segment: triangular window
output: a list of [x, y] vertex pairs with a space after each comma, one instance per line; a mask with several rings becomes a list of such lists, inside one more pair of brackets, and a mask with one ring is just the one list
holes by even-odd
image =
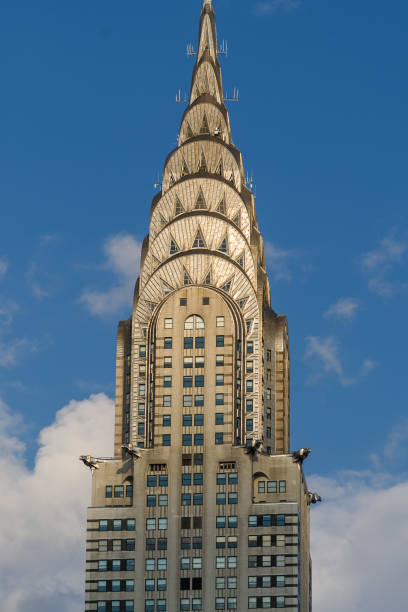
[[245, 265], [244, 254], [243, 252], [236, 260], [236, 261], [240, 267], [244, 269]]
[[182, 160], [182, 169], [181, 176], [183, 177], [189, 174], [190, 174], [188, 167], [184, 158]]
[[198, 229], [197, 233], [196, 234], [195, 239], [193, 243], [192, 248], [205, 248], [206, 246], [203, 235], [201, 229]]
[[208, 172], [208, 169], [206, 160], [203, 151], [201, 154], [200, 162], [198, 168], [198, 172]]
[[180, 250], [176, 242], [173, 237], [171, 237], [170, 244], [170, 255], [172, 255], [180, 251]]
[[223, 168], [222, 159], [220, 159], [219, 164], [217, 166], [215, 173], [221, 176], [223, 175]]
[[211, 285], [212, 283], [212, 279], [211, 268], [210, 268], [207, 273], [204, 279], [203, 284], [206, 285]]
[[172, 172], [171, 174], [170, 172], [170, 176], [169, 183], [171, 187], [175, 182], [175, 179]]
[[194, 136], [193, 132], [189, 123], [187, 122], [186, 132], [187, 134], [187, 138], [192, 138]]
[[205, 112], [204, 115], [202, 123], [200, 130], [200, 134], [210, 134], [210, 132], [207, 119]]
[[153, 312], [157, 304], [152, 302], [146, 301], [146, 304], [150, 311]]
[[207, 207], [201, 187], [196, 201], [195, 208], [196, 209], [207, 209]]
[[167, 223], [167, 221], [161, 213], [160, 216], [160, 223], [162, 229]]
[[162, 279], [161, 279], [164, 295], [167, 295], [173, 291], [174, 291], [174, 288], [167, 283], [167, 282]]
[[232, 220], [233, 223], [240, 228], [241, 226], [241, 216], [239, 212]]
[[232, 278], [228, 280], [226, 284], [221, 287], [222, 290], [226, 292], [230, 292], [232, 284], [233, 279]]
[[175, 209], [175, 216], [176, 216], [185, 212], [184, 208], [178, 196], [176, 196]]
[[183, 279], [183, 283], [185, 286], [188, 285], [192, 285], [193, 283], [193, 282], [188, 272], [187, 272], [186, 268], [184, 268]]
[[227, 253], [228, 251], [228, 246], [227, 239], [228, 238], [224, 237], [217, 250], [223, 253]]
[[235, 182], [234, 173], [232, 170], [230, 177], [230, 179], [229, 179], [231, 183], [235, 186]]
[[219, 124], [215, 131], [214, 135], [217, 137], [222, 138], [222, 128], [221, 124]]
[[247, 296], [246, 298], [245, 298], [238, 300], [238, 304], [241, 310], [243, 310], [244, 309], [246, 304], [248, 300]]
[[160, 265], [161, 262], [153, 255], [152, 256], [152, 267], [153, 271], [157, 269]]
[[217, 206], [216, 211], [224, 215], [226, 215], [226, 209], [225, 196], [224, 196]]

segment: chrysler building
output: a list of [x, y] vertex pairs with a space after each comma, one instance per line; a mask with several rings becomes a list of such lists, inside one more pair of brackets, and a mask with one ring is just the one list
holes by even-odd
[[117, 340], [114, 451], [113, 458], [80, 457], [92, 472], [92, 502], [88, 511], [85, 610], [89, 612], [162, 612], [270, 609], [290, 608], [294, 612], [311, 611], [311, 568], [309, 548], [309, 507], [319, 496], [309, 493], [301, 465], [310, 450], [290, 451], [290, 370], [287, 318], [272, 309], [262, 235], [258, 227], [254, 197], [246, 181], [241, 153], [233, 143], [228, 111], [225, 107], [214, 11], [211, 0], [203, 0], [197, 47], [188, 51], [196, 57], [188, 104], [181, 119], [177, 147], [166, 156], [160, 190], [151, 203], [148, 235], [143, 242], [139, 277], [136, 281], [131, 318], [119, 323]]

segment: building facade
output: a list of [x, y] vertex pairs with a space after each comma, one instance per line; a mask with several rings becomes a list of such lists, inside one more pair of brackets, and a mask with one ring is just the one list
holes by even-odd
[[233, 145], [228, 113], [224, 101], [214, 13], [211, 1], [204, 0], [189, 102], [181, 121], [177, 148], [168, 155], [164, 167], [161, 190], [152, 201], [149, 231], [142, 248], [140, 275], [136, 283], [131, 319], [119, 323], [117, 344], [114, 455], [113, 459], [82, 458], [92, 471], [92, 504], [87, 514], [86, 612], [168, 612], [291, 608], [300, 612], [311, 611], [309, 536], [309, 495], [301, 464], [290, 454], [289, 367], [288, 329], [285, 316], [277, 315], [271, 307], [263, 243], [257, 224], [254, 197], [247, 185], [240, 151]]

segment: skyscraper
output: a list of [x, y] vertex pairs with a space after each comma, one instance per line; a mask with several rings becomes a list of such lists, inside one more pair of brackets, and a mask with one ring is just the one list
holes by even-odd
[[228, 112], [225, 106], [217, 47], [215, 19], [211, 0], [203, 1], [189, 103], [182, 117], [177, 148], [166, 157], [161, 188], [151, 204], [149, 235], [144, 239], [131, 319], [119, 323], [117, 344], [114, 458], [100, 460], [90, 457], [82, 457], [93, 473], [92, 504], [88, 512], [86, 590], [86, 611], [109, 612], [204, 611], [290, 608], [302, 612], [311, 611], [309, 537], [309, 505], [311, 500], [301, 467], [303, 457], [294, 457], [289, 451], [290, 430], [288, 329], [285, 316], [275, 314], [271, 305], [263, 242], [257, 223], [254, 197], [247, 185], [240, 151], [233, 145]]

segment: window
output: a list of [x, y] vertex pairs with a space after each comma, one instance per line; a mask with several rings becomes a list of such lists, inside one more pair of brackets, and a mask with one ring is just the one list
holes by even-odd
[[126, 485], [126, 497], [132, 497], [133, 495], [133, 485]]
[[216, 319], [216, 327], [224, 327], [224, 316], [217, 316]]
[[228, 568], [237, 568], [237, 556], [229, 556], [228, 559]]
[[131, 531], [135, 530], [135, 519], [127, 519], [126, 524], [126, 530]]
[[164, 349], [172, 349], [172, 337], [165, 337], [164, 340]]
[[203, 503], [203, 494], [201, 493], [194, 493], [193, 496], [193, 505], [202, 505]]
[[216, 355], [216, 366], [224, 366], [224, 355]]
[[190, 414], [184, 414], [182, 420], [182, 424], [185, 428], [186, 427], [192, 426], [192, 415]]
[[138, 435], [144, 435], [145, 431], [145, 424], [143, 423], [138, 423]]
[[99, 544], [98, 548], [99, 552], [104, 552], [108, 550], [108, 540], [99, 540]]
[[216, 548], [225, 548], [226, 544], [226, 540], [225, 536], [217, 536], [216, 539]]
[[148, 507], [152, 507], [156, 506], [156, 495], [147, 495], [147, 505]]
[[192, 376], [184, 376], [183, 379], [183, 387], [185, 388], [192, 387]]
[[253, 419], [247, 419], [246, 422], [246, 430], [252, 432], [253, 430]]
[[193, 484], [196, 485], [202, 485], [203, 483], [203, 473], [199, 472], [193, 474]]
[[112, 486], [109, 485], [105, 487], [105, 497], [108, 498], [112, 498]]
[[196, 407], [200, 407], [204, 406], [204, 395], [196, 395], [194, 399], [194, 404]]
[[237, 528], [238, 526], [238, 516], [234, 515], [232, 515], [228, 517], [228, 527], [231, 528]]
[[[202, 606], [202, 603], [201, 598], [193, 598], [192, 601], [192, 610], [201, 610]], [[194, 586], [196, 583], [196, 585], [201, 584], [202, 580], [201, 578], [193, 578], [192, 581], [192, 589], [195, 590], [201, 590], [202, 586]]]
[[168, 495], [166, 494], [162, 494], [158, 496], [158, 505], [161, 506], [167, 506], [168, 504]]
[[135, 567], [135, 560], [133, 559], [126, 559], [125, 562], [125, 571], [134, 571]]
[[164, 578], [158, 578], [157, 581], [157, 589], [158, 591], [162, 591], [167, 590], [167, 580]]
[[112, 592], [120, 592], [121, 590], [121, 584], [120, 580], [112, 580], [111, 584], [111, 588]]
[[164, 367], [167, 368], [172, 368], [172, 357], [164, 357]]
[[254, 345], [253, 341], [247, 341], [247, 352], [248, 354], [252, 354], [254, 350]]
[[246, 383], [246, 391], [249, 392], [253, 392], [253, 380], [247, 380]]
[[205, 326], [204, 321], [200, 316], [196, 315], [192, 315], [185, 320], [184, 327], [185, 330], [200, 329], [204, 329]]
[[155, 580], [153, 579], [146, 579], [145, 582], [145, 591], [154, 591], [155, 589]]
[[218, 569], [222, 569], [226, 568], [226, 557], [218, 557], [220, 556], [216, 557], [216, 568]]
[[107, 571], [107, 560], [99, 560], [98, 563], [98, 571]]
[[253, 373], [253, 362], [252, 360], [248, 360], [246, 364], [246, 369], [247, 373]]
[[146, 599], [145, 602], [145, 612], [153, 612], [155, 603], [154, 600], [150, 599]]
[[185, 486], [190, 486], [191, 484], [191, 474], [189, 473], [183, 473], [182, 476], [182, 485]]
[[279, 492], [281, 493], [285, 493], [286, 491], [286, 480], [280, 480], [279, 483]]
[[192, 568], [195, 569], [202, 569], [202, 558], [200, 557], [193, 557], [192, 560]]
[[158, 518], [158, 529], [160, 530], [164, 530], [168, 529], [168, 519], [166, 518]]
[[156, 528], [156, 519], [154, 518], [150, 518], [146, 519], [146, 529], [149, 530], [155, 530]]
[[216, 396], [216, 405], [224, 405], [224, 394], [222, 393], [217, 393]]
[[121, 569], [121, 560], [119, 559], [115, 559], [113, 560], [112, 561], [112, 571], [120, 571]]
[[198, 434], [194, 434], [194, 445], [197, 446], [202, 446], [204, 443], [204, 435], [201, 433], [196, 433]]
[[98, 592], [106, 592], [107, 590], [107, 581], [98, 581]]
[[156, 602], [156, 608], [157, 612], [165, 612], [167, 609], [166, 600], [164, 599], [158, 599]]
[[226, 517], [224, 516], [217, 516], [216, 519], [216, 527], [219, 528], [225, 528], [226, 526]]
[[229, 576], [227, 580], [227, 588], [230, 589], [236, 589], [237, 587], [237, 577], [235, 576]]
[[219, 445], [223, 444], [223, 433], [221, 432], [216, 432], [215, 435], [215, 444], [218, 445]]
[[155, 487], [157, 483], [157, 479], [156, 475], [148, 475], [147, 478], [147, 486], [150, 487]]
[[192, 395], [184, 395], [183, 398], [183, 407], [191, 407], [192, 405]]
[[202, 300], [202, 304], [205, 305], [209, 305], [210, 303], [210, 298], [208, 297], [203, 297]]
[[195, 516], [197, 517], [193, 517], [193, 528], [196, 529], [202, 529], [202, 517], [200, 516]]
[[201, 453], [195, 453], [194, 456], [194, 465], [203, 465], [203, 454]]
[[217, 493], [216, 496], [216, 504], [219, 505], [225, 505], [226, 503], [226, 494], [224, 493]]
[[222, 374], [216, 374], [216, 386], [223, 386], [224, 384], [224, 375]]
[[215, 588], [218, 589], [225, 589], [225, 577], [216, 577], [216, 583]]
[[135, 550], [135, 540], [133, 539], [129, 539], [125, 540], [125, 545], [126, 551], [131, 551]]
[[191, 505], [191, 494], [189, 493], [182, 493], [181, 496], [181, 505], [183, 506], [187, 506]]
[[145, 413], [145, 404], [143, 403], [139, 403], [138, 406], [138, 414], [139, 416], [143, 416]]
[[146, 366], [144, 365], [140, 365], [139, 368], [139, 376], [144, 377], [145, 377], [146, 373]]
[[189, 611], [190, 609], [190, 600], [185, 598], [181, 598], [183, 599], [180, 599], [180, 610], [183, 611]]
[[170, 427], [171, 425], [171, 415], [163, 415], [163, 421], [162, 423], [164, 427]]
[[198, 537], [193, 537], [193, 549], [202, 549], [202, 537], [200, 536]]
[[112, 542], [112, 550], [115, 551], [121, 551], [122, 549], [122, 543], [120, 539], [114, 539]]
[[182, 591], [186, 590], [190, 590], [190, 578], [188, 577], [182, 577], [180, 580], [180, 590]]
[[201, 349], [205, 348], [205, 338], [202, 336], [195, 338], [195, 347]]
[[237, 606], [237, 598], [235, 597], [230, 597], [228, 598], [227, 599], [227, 609], [229, 610], [233, 609], [235, 610]]
[[182, 437], [182, 445], [185, 446], [192, 446], [192, 434], [183, 434]]
[[145, 396], [145, 384], [139, 384], [138, 389], [139, 387], [139, 395], [141, 396]]
[[[111, 603], [111, 608], [112, 612], [120, 612], [120, 601], [114, 600]], [[120, 582], [119, 585], [120, 587]]]
[[146, 550], [155, 550], [156, 546], [156, 543], [154, 538], [146, 538], [145, 546]]
[[228, 495], [228, 503], [231, 504], [237, 504], [238, 502], [238, 493], [236, 492], [230, 492]]
[[184, 340], [184, 349], [192, 349], [193, 347], [193, 338], [191, 337], [185, 337]]
[[193, 357], [184, 357], [184, 364], [183, 362], [184, 368], [186, 368], [191, 369], [193, 366]]
[[[162, 436], [162, 446], [171, 446], [171, 434], [165, 434], [163, 435]], [[169, 426], [170, 424], [170, 417], [168, 417], [169, 421]], [[164, 419], [163, 417], [163, 425], [165, 424]]]
[[218, 425], [223, 425], [224, 423], [224, 413], [216, 413], [215, 418], [215, 424]]
[[217, 335], [216, 338], [216, 346], [219, 347], [224, 347], [224, 336], [222, 335]]
[[228, 480], [229, 484], [238, 484], [238, 472], [230, 472], [228, 475]]
[[204, 387], [204, 376], [202, 375], [196, 375], [195, 378], [195, 387]]
[[191, 527], [191, 517], [181, 517], [181, 529], [190, 529]]
[[272, 398], [272, 393], [271, 388], [267, 388], [266, 391], [266, 398], [267, 400], [271, 400]]
[[163, 383], [164, 387], [171, 387], [172, 385], [172, 376], [164, 376]]
[[157, 561], [157, 567], [158, 571], [166, 571], [167, 569], [167, 558], [158, 558]]
[[107, 606], [106, 608], [107, 602], [105, 601], [98, 601], [97, 604], [97, 612], [106, 612], [107, 608]]
[[182, 454], [182, 465], [185, 466], [191, 466], [192, 462], [192, 455], [190, 454]]
[[180, 306], [186, 306], [187, 304], [187, 299], [185, 298], [180, 298]]
[[167, 538], [158, 538], [157, 542], [158, 546], [157, 545], [158, 550], [167, 550]]
[[248, 399], [246, 402], [246, 409], [248, 412], [252, 412], [253, 410], [253, 401], [252, 399]]
[[225, 598], [221, 597], [215, 599], [215, 609], [218, 610], [224, 610], [225, 608]]
[[190, 558], [188, 557], [181, 557], [180, 562], [180, 569], [185, 570], [189, 570], [190, 568]]
[[219, 485], [225, 485], [226, 483], [226, 473], [224, 472], [219, 472], [221, 473], [217, 473], [216, 480], [216, 484]]
[[113, 530], [116, 531], [120, 531], [122, 528], [122, 523], [121, 519], [117, 519], [113, 520]]
[[165, 318], [164, 321], [164, 328], [167, 329], [172, 329], [173, 327], [173, 319], [171, 318]]

